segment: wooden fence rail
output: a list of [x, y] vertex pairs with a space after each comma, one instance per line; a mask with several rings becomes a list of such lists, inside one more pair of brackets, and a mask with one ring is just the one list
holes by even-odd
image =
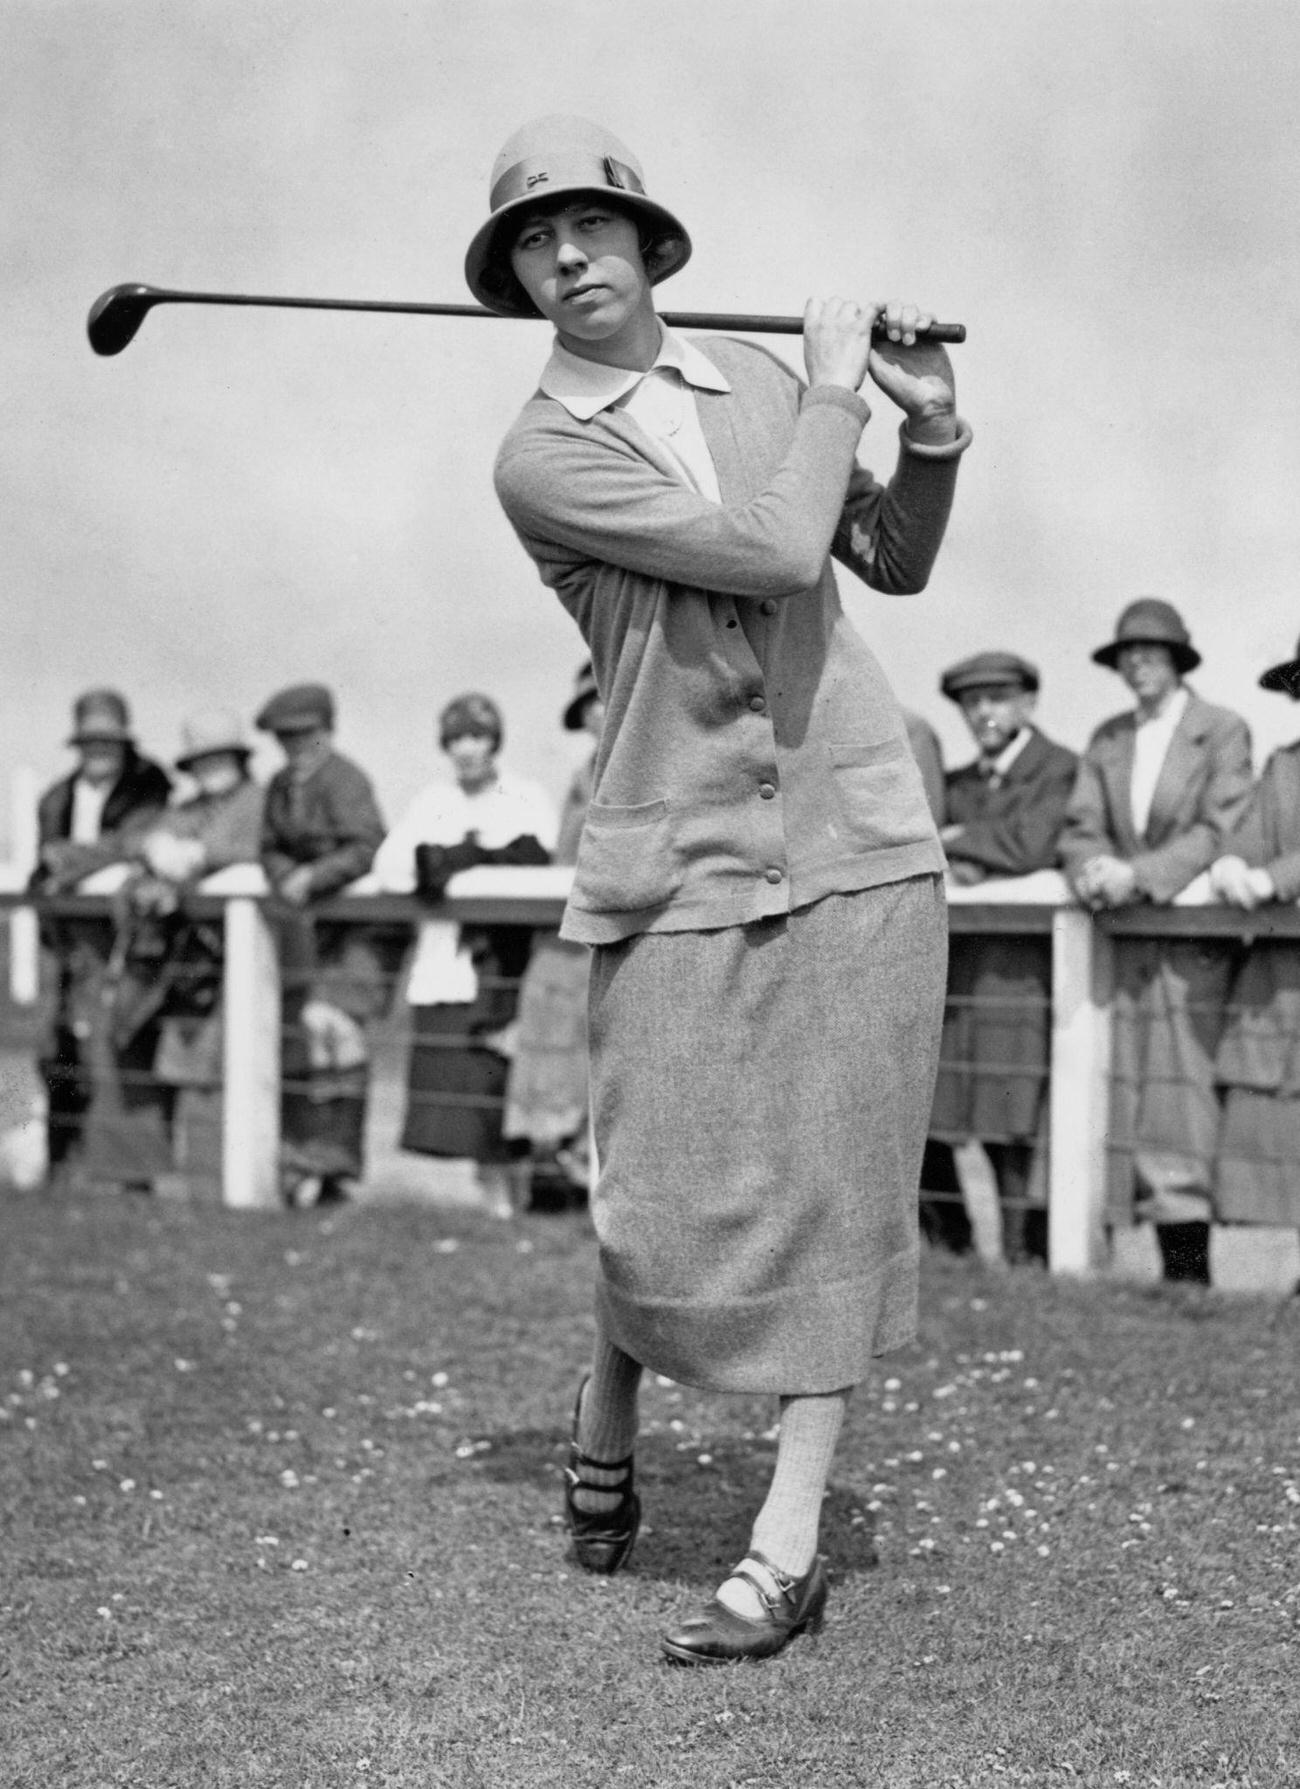
[[[1300, 938], [1300, 906], [1268, 908], [1251, 915], [1205, 904], [1203, 887], [1195, 886], [1171, 908], [1135, 907], [1096, 920], [1073, 903], [1061, 877], [1046, 871], [1035, 876], [950, 890], [950, 924], [954, 934], [1050, 935], [1052, 949], [1049, 1210], [1049, 1267], [1056, 1273], [1084, 1276], [1100, 1269], [1107, 1255], [1103, 1218], [1115, 939], [1139, 936]], [[224, 1013], [223, 1198], [231, 1207], [264, 1208], [279, 1204], [280, 1047], [280, 979], [261, 871], [242, 865], [209, 878], [193, 899], [196, 912], [224, 916]], [[405, 897], [378, 894], [364, 881], [315, 910], [323, 918], [369, 924], [411, 924], [432, 912], [462, 922], [557, 926], [571, 879], [568, 868], [479, 868], [455, 877], [436, 911]], [[11, 998], [22, 1004], [37, 997], [37, 917], [16, 873], [0, 868], [0, 908], [9, 908]], [[78, 893], [40, 903], [52, 916], [103, 916], [122, 871], [110, 869], [89, 880]]]

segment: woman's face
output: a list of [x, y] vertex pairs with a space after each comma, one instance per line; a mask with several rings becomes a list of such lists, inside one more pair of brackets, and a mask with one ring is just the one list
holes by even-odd
[[116, 782], [124, 771], [126, 760], [126, 747], [121, 741], [107, 739], [85, 738], [78, 745], [79, 762], [78, 775], [86, 782], [97, 787]]
[[581, 344], [606, 343], [647, 312], [652, 312], [651, 289], [642, 258], [638, 227], [631, 218], [596, 200], [582, 200], [573, 204], [527, 212], [517, 229], [510, 257], [512, 270], [539, 311], [554, 324], [561, 335]]
[[456, 780], [461, 789], [473, 791], [483, 787], [494, 777], [497, 746], [495, 740], [487, 735], [476, 733], [461, 733], [445, 742], [444, 748], [451, 759]]
[[216, 796], [230, 792], [240, 784], [244, 775], [244, 761], [241, 754], [231, 751], [219, 751], [205, 754], [191, 760], [187, 770], [205, 796]]
[[1153, 642], [1136, 642], [1121, 648], [1118, 654], [1118, 669], [1124, 681], [1140, 703], [1147, 705], [1160, 702], [1177, 688], [1180, 678], [1172, 653], [1167, 646]]

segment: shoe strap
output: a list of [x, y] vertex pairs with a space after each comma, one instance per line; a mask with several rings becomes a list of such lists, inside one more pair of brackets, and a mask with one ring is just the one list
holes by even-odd
[[[794, 1587], [802, 1581], [793, 1574], [785, 1573], [758, 1550], [752, 1548], [744, 1559], [728, 1575], [743, 1580], [753, 1589], [769, 1613], [775, 1614], [778, 1601], [789, 1605]], [[765, 1582], [749, 1569], [751, 1563], [760, 1568], [771, 1583]], [[770, 1585], [775, 1585], [776, 1591], [774, 1595]]]
[[595, 1492], [619, 1492], [625, 1486], [595, 1483], [582, 1477], [583, 1470], [623, 1474], [626, 1481], [630, 1480], [636, 1455], [630, 1454], [619, 1460], [610, 1462], [600, 1460], [586, 1454], [573, 1442], [570, 1446], [569, 1464], [565, 1469], [565, 1477], [571, 1486]]

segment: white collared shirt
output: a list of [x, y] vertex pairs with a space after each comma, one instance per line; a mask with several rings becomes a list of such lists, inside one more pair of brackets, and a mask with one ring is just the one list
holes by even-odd
[[112, 782], [92, 783], [79, 775], [74, 782], [70, 832], [71, 842], [82, 844], [97, 843], [101, 835], [103, 812], [113, 786]]
[[[418, 793], [380, 846], [372, 867], [382, 890], [406, 894], [415, 888], [415, 848], [421, 844], [456, 845], [473, 831], [484, 848], [498, 849], [522, 834], [532, 834], [549, 853], [556, 843], [556, 813], [550, 797], [539, 784], [500, 770], [491, 784], [469, 793], [450, 780], [433, 782]], [[442, 919], [421, 920], [405, 993], [410, 1005], [473, 1002], [479, 982], [468, 950], [464, 945], [458, 923]]]
[[1136, 718], [1134, 756], [1130, 795], [1132, 817], [1136, 835], [1140, 840], [1145, 836], [1156, 786], [1175, 731], [1183, 716], [1190, 700], [1190, 692], [1181, 684], [1160, 715], [1144, 719], [1139, 712]]
[[697, 348], [661, 325], [661, 346], [652, 367], [643, 373], [586, 360], [566, 350], [557, 339], [540, 381], [542, 392], [562, 403], [577, 420], [588, 421], [604, 408], [622, 408], [657, 443], [689, 486], [714, 503], [722, 502], [716, 470], [701, 426], [692, 387], [723, 393], [731, 390], [729, 382]]
[[1022, 727], [995, 758], [989, 759], [982, 757], [979, 762], [981, 775], [995, 788], [1000, 786], [1012, 766], [1030, 742], [1032, 735], [1032, 728]]

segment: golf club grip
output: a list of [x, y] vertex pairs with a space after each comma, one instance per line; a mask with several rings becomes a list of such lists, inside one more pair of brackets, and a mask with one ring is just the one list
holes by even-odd
[[[679, 312], [659, 312], [660, 320], [668, 327], [678, 329], [719, 329], [747, 333], [802, 335], [805, 321], [799, 316]], [[916, 331], [917, 339], [933, 342], [960, 344], [966, 340], [965, 324], [937, 322]], [[878, 323], [872, 334], [881, 337], [886, 333]]]

